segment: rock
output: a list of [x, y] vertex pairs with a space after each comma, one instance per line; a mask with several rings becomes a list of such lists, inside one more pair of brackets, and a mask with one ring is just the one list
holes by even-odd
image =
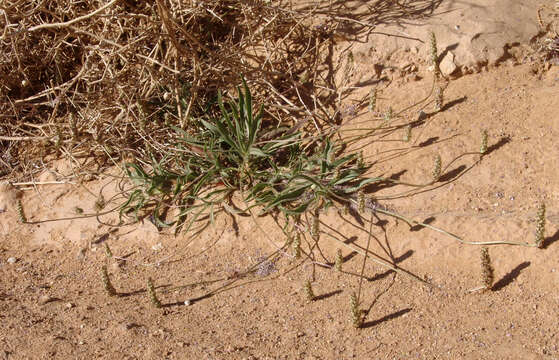
[[444, 75], [449, 75], [456, 71], [457, 67], [457, 66], [454, 61], [454, 54], [450, 51], [449, 51], [442, 60], [439, 65], [439, 67], [441, 71]]
[[111, 265], [110, 267], [113, 272], [118, 272], [122, 270], [122, 268], [121, 268], [124, 264], [124, 262], [122, 261], [114, 261]]
[[9, 264], [13, 264], [17, 262], [18, 260], [17, 258], [13, 257], [9, 257], [7, 260], [7, 261]]
[[133, 322], [126, 322], [121, 324], [120, 325], [121, 330], [126, 331], [141, 326]]
[[82, 247], [84, 248], [79, 249], [77, 253], [76, 258], [79, 260], [83, 260], [85, 257], [87, 251], [87, 247]]
[[50, 302], [55, 301], [55, 298], [51, 297], [47, 295], [43, 295], [39, 297], [38, 302], [40, 305], [44, 305]]

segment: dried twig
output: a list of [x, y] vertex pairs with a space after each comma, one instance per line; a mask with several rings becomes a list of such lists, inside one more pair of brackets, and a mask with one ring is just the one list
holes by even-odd
[[110, 2], [96, 10], [90, 13], [65, 22], [55, 23], [48, 23], [37, 25], [27, 29], [28, 32], [32, 32], [45, 29], [56, 29], [70, 26], [74, 24], [83, 20], [89, 19], [100, 13], [106, 9], [117, 3], [117, 2], [121, 0], [111, 0]]

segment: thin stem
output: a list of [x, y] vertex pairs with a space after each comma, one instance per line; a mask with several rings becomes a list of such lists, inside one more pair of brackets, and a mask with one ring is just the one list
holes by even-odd
[[[360, 301], [361, 292], [363, 280], [363, 274], [364, 274], [367, 257], [364, 257], [363, 260], [360, 276], [358, 290], [357, 299], [358, 304]], [[370, 224], [369, 231], [367, 239], [367, 242], [366, 253], [369, 253], [370, 241], [371, 240], [372, 228], [373, 221], [372, 220], [372, 215], [369, 220]]]
[[449, 236], [460, 242], [464, 244], [477, 245], [511, 245], [531, 247], [535, 247], [535, 244], [523, 243], [512, 242], [506, 241], [496, 241], [480, 242], [468, 241], [464, 240], [458, 236], [440, 228], [424, 223], [420, 222], [388, 210], [376, 208], [375, 211], [397, 218], [406, 222], [410, 227], [414, 225], [419, 225], [441, 233], [445, 235]]

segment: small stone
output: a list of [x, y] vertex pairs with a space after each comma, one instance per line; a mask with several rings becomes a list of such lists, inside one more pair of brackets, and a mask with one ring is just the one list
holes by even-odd
[[191, 301], [189, 300], [185, 300], [184, 303], [185, 306], [190, 306], [191, 305]]
[[13, 264], [17, 262], [18, 260], [17, 258], [13, 257], [9, 257], [7, 260], [7, 261], [9, 264]]
[[121, 324], [121, 328], [124, 330], [129, 330], [135, 327], [139, 327], [138, 326], [136, 323], [130, 322], [125, 323]]
[[65, 307], [68, 309], [70, 309], [74, 307], [75, 305], [72, 303], [69, 302], [65, 304]]
[[82, 247], [84, 248], [79, 249], [77, 253], [76, 258], [79, 260], [83, 260], [87, 251], [87, 247]]
[[449, 75], [453, 73], [457, 69], [457, 65], [454, 62], [454, 55], [453, 53], [449, 51], [442, 60], [439, 65], [439, 67], [441, 71], [444, 75]]
[[120, 261], [116, 261], [112, 263], [111, 266], [110, 265], [112, 271], [117, 271], [117, 272], [121, 270], [122, 263]]
[[43, 305], [48, 303], [54, 301], [54, 298], [51, 297], [47, 295], [43, 295], [39, 297], [38, 302], [41, 305]]

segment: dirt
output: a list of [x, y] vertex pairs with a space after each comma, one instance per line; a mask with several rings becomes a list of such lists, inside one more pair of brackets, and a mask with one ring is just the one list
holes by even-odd
[[[101, 190], [108, 209], [116, 205], [110, 197], [118, 192], [117, 183], [109, 176], [83, 183], [1, 186], [0, 204], [0, 357], [11, 359], [44, 358], [179, 359], [559, 359], [559, 242], [559, 149], [555, 143], [559, 133], [559, 67], [531, 58], [529, 39], [536, 34], [535, 5], [531, 2], [523, 12], [525, 27], [516, 27], [522, 49], [506, 62], [477, 57], [471, 75], [460, 67], [446, 90], [443, 111], [431, 115], [412, 130], [412, 142], [403, 147], [401, 142], [376, 142], [363, 149], [368, 160], [374, 162], [370, 175], [391, 176], [405, 182], [424, 182], [429, 179], [435, 154], [440, 154], [444, 166], [461, 153], [479, 151], [482, 129], [489, 131], [489, 153], [479, 162], [479, 155], [464, 156], [451, 164], [441, 175], [449, 184], [412, 196], [381, 201], [382, 205], [406, 216], [440, 227], [471, 241], [505, 241], [533, 243], [538, 203], [547, 204], [545, 248], [495, 245], [489, 248], [496, 279], [490, 291], [470, 291], [481, 286], [480, 246], [463, 244], [439, 233], [379, 215], [379, 222], [373, 226], [371, 251], [394, 262], [412, 276], [393, 272], [368, 261], [361, 296], [361, 308], [367, 311], [362, 329], [352, 327], [349, 305], [350, 294], [357, 291], [362, 259], [331, 238], [335, 236], [351, 246], [366, 247], [367, 237], [356, 219], [330, 211], [324, 215], [320, 247], [330, 264], [340, 247], [345, 260], [342, 273], [318, 265], [312, 286], [317, 299], [309, 303], [302, 292], [304, 281], [312, 278], [313, 267], [286, 255], [246, 276], [239, 275], [286, 241], [272, 219], [217, 215], [215, 224], [196, 236], [175, 236], [160, 231], [149, 221], [133, 226], [113, 229], [114, 216], [25, 224], [18, 222], [17, 203], [20, 198], [29, 221], [78, 216], [77, 212], [92, 213]], [[388, 57], [386, 52], [378, 56], [380, 96], [378, 109], [403, 109], [430, 93], [432, 76], [424, 49], [401, 46]], [[360, 88], [346, 101], [349, 106], [367, 94], [371, 87], [360, 82], [365, 75], [371, 77], [371, 66], [359, 52], [370, 45], [355, 45], [357, 67], [351, 79]], [[63, 163], [55, 164], [36, 181], [61, 180], [72, 171]], [[455, 16], [466, 16], [441, 8], [436, 20], [441, 27], [456, 26]], [[100, 270], [106, 264], [113, 284], [120, 296], [112, 297], [104, 290]], [[163, 308], [154, 308], [145, 290], [148, 277], [152, 277]], [[400, 186], [375, 189], [375, 196], [389, 196], [406, 189]], [[366, 125], [372, 115], [363, 108], [350, 121]], [[519, 8], [508, 18], [499, 18], [500, 27], [515, 26]], [[482, 15], [478, 7], [462, 4], [476, 13], [462, 22], [471, 25]], [[443, 49], [453, 42], [451, 32], [441, 36]], [[456, 52], [457, 62], [475, 52]], [[110, 246], [113, 258], [107, 258], [105, 244]], [[207, 297], [208, 293], [225, 285], [229, 286]], [[493, 11], [504, 12], [504, 2]]]

